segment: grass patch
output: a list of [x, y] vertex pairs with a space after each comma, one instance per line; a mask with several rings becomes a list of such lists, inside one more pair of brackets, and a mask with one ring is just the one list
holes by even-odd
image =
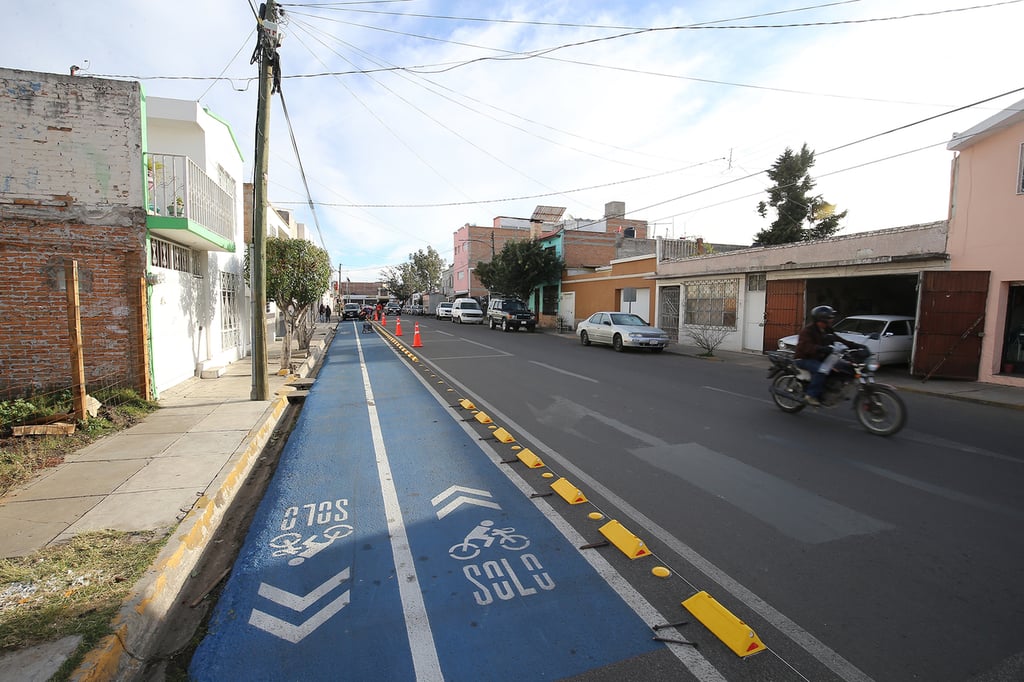
[[72, 672], [87, 652], [112, 631], [110, 625], [132, 587], [152, 563], [167, 538], [151, 532], [95, 531], [78, 535], [66, 544], [48, 548], [29, 556], [0, 560], [0, 650], [17, 649], [72, 635], [81, 635], [83, 639], [76, 653], [66, 664], [57, 678], [63, 679]]

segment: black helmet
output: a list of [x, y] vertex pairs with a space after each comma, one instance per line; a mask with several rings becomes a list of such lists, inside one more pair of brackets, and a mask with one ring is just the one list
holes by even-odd
[[815, 306], [811, 311], [811, 317], [813, 321], [832, 321], [838, 314], [836, 310], [830, 306], [826, 305]]

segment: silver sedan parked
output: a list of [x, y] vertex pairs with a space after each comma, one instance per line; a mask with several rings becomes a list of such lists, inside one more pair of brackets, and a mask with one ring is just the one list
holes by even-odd
[[621, 351], [625, 348], [645, 348], [655, 352], [662, 352], [670, 341], [669, 335], [659, 328], [650, 326], [639, 316], [631, 313], [615, 312], [597, 312], [578, 324], [577, 333], [583, 346], [595, 343], [611, 345], [614, 350]]

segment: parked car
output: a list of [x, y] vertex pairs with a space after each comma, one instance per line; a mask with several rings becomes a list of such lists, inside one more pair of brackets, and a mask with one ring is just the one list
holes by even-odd
[[475, 299], [469, 298], [458, 298], [453, 302], [451, 312], [452, 322], [463, 324], [482, 324], [484, 317], [484, 313], [479, 304]]
[[359, 319], [361, 309], [359, 304], [355, 303], [346, 303], [343, 308], [342, 315], [342, 320], [354, 320]]
[[438, 321], [446, 318], [450, 320], [452, 317], [452, 312], [453, 302], [442, 302], [437, 305], [435, 312], [435, 316]]
[[385, 314], [388, 316], [396, 316], [401, 314], [402, 310], [401, 305], [397, 303], [388, 303], [385, 307]]
[[[909, 362], [913, 346], [915, 319], [910, 316], [886, 315], [856, 315], [845, 318], [833, 326], [836, 332], [868, 347], [879, 364], [905, 364]], [[778, 348], [782, 350], [794, 351], [797, 343], [798, 335], [790, 335], [779, 340]]]
[[662, 352], [670, 341], [669, 335], [660, 328], [650, 326], [639, 316], [631, 313], [608, 311], [595, 313], [577, 325], [577, 333], [583, 345], [588, 346], [593, 343], [610, 344], [615, 351], [621, 351], [627, 348], [646, 348], [654, 352]]
[[490, 329], [500, 328], [504, 331], [514, 331], [524, 326], [530, 333], [536, 329], [537, 318], [523, 301], [513, 298], [491, 298], [488, 305], [486, 316]]

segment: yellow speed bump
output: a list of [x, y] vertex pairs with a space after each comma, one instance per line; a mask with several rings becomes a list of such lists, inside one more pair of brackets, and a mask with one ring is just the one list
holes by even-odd
[[494, 420], [487, 416], [487, 412], [478, 412], [472, 417], [482, 424], [489, 424], [494, 421]]
[[752, 629], [718, 602], [705, 591], [701, 591], [681, 603], [682, 605], [736, 654], [742, 658], [763, 651], [766, 647]]
[[563, 477], [551, 483], [550, 487], [571, 505], [587, 502], [587, 499], [583, 493], [566, 479]]
[[520, 460], [530, 468], [539, 468], [545, 466], [541, 459], [528, 448], [525, 448], [517, 453], [517, 458]]
[[459, 403], [463, 409], [468, 410], [475, 410], [476, 408], [475, 404], [470, 401], [471, 400], [465, 399], [460, 399]]
[[631, 559], [635, 559], [652, 554], [642, 540], [622, 526], [617, 520], [612, 520], [599, 528], [599, 532]]
[[515, 438], [506, 430], [504, 428], [498, 427], [493, 432], [494, 437], [500, 442], [506, 444], [515, 442]]

